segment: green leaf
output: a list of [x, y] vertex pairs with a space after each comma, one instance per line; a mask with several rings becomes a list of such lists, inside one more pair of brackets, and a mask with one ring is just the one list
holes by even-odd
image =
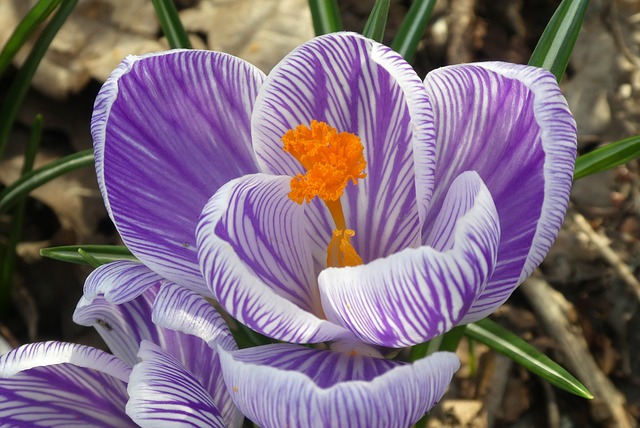
[[4, 213], [22, 197], [38, 187], [59, 176], [80, 168], [93, 165], [94, 161], [93, 150], [89, 149], [66, 157], [59, 159], [26, 174], [9, 186], [4, 189], [0, 194], [0, 214]]
[[59, 4], [61, 0], [39, 0], [20, 22], [13, 32], [0, 53], [0, 75], [2, 75], [19, 49], [21, 48], [38, 27], [55, 9]]
[[575, 163], [574, 180], [577, 180], [586, 176], [604, 171], [625, 163], [629, 161], [640, 157], [640, 136], [634, 136], [610, 144], [592, 151], [577, 158]]
[[[0, 271], [0, 313], [5, 314], [10, 302], [12, 281], [16, 256], [16, 247], [21, 238], [24, 226], [25, 204], [25, 198], [23, 195], [19, 200], [13, 216], [11, 227], [6, 245], [4, 249], [0, 264], [2, 268]], [[35, 118], [32, 128], [30, 137], [25, 154], [21, 175], [23, 176], [32, 170], [38, 148], [40, 144], [42, 135], [42, 116], [38, 114]]]
[[390, 4], [390, 0], [376, 0], [362, 33], [366, 37], [372, 39], [381, 43], [383, 39], [386, 27]]
[[49, 23], [44, 29], [35, 43], [25, 62], [21, 68], [7, 91], [4, 99], [0, 108], [0, 160], [6, 145], [11, 128], [15, 120], [18, 111], [27, 93], [33, 76], [42, 58], [46, 52], [52, 40], [75, 7], [77, 0], [63, 0], [58, 10]]
[[390, 47], [405, 58], [409, 62], [413, 61], [419, 43], [431, 16], [437, 0], [415, 0], [412, 4], [397, 33]]
[[438, 351], [443, 341], [444, 335], [440, 335], [435, 337], [428, 341], [414, 346], [411, 349], [409, 358], [411, 362], [421, 359]]
[[110, 263], [108, 261], [106, 262], [102, 262], [97, 259], [92, 255], [81, 248], [78, 248], [77, 253], [83, 258], [86, 263], [95, 268], [96, 268], [104, 264]]
[[44, 257], [66, 262], [80, 264], [86, 264], [94, 266], [109, 263], [120, 260], [125, 260], [138, 261], [125, 246], [105, 245], [82, 245], [78, 246], [64, 246], [44, 248], [40, 250], [40, 254]]
[[151, 0], [156, 11], [162, 30], [168, 41], [171, 48], [174, 49], [180, 48], [191, 49], [192, 47], [190, 41], [182, 23], [175, 5], [174, 0]]
[[443, 351], [454, 352], [456, 351], [466, 329], [466, 325], [462, 325], [454, 328], [448, 332], [443, 335], [443, 339], [440, 345], [439, 351]]
[[574, 377], [559, 365], [519, 337], [489, 319], [484, 319], [466, 326], [465, 336], [486, 345], [490, 348], [508, 357], [525, 368], [548, 381], [559, 388], [583, 398], [592, 399], [593, 395]]
[[563, 0], [547, 25], [529, 61], [529, 65], [545, 68], [554, 74], [558, 82], [560, 82], [565, 71], [583, 21], [589, 0]]
[[315, 34], [317, 36], [334, 32], [342, 31], [342, 25], [340, 13], [338, 6], [337, 0], [309, 0], [309, 6], [312, 17]]

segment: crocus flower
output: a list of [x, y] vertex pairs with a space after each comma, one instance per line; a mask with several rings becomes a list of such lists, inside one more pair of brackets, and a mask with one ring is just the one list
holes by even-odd
[[94, 325], [115, 355], [91, 347], [59, 342], [47, 342], [24, 345], [0, 357], [0, 419], [4, 426], [155, 427], [182, 425], [216, 427], [239, 427], [244, 418], [231, 401], [221, 375], [217, 348], [233, 351], [236, 347], [222, 318], [206, 300], [190, 291], [166, 282], [140, 264], [129, 262], [118, 262], [98, 268], [90, 275], [85, 286], [85, 292], [74, 314], [74, 320], [81, 325]]
[[409, 65], [392, 50], [356, 34], [338, 33], [313, 39], [292, 52], [267, 76], [240, 59], [216, 52], [177, 51], [127, 58], [105, 84], [97, 99], [92, 124], [98, 179], [107, 209], [126, 245], [148, 267], [165, 278], [216, 300], [234, 318], [268, 337], [292, 343], [331, 342], [331, 351], [280, 344], [240, 351], [219, 350], [222, 370], [229, 393], [242, 412], [262, 426], [410, 426], [441, 397], [458, 363], [454, 355], [442, 352], [408, 365], [382, 358], [381, 350], [422, 343], [461, 324], [479, 320], [496, 309], [539, 264], [556, 237], [568, 203], [576, 145], [575, 124], [553, 76], [542, 69], [503, 63], [468, 64], [435, 70], [422, 82]]

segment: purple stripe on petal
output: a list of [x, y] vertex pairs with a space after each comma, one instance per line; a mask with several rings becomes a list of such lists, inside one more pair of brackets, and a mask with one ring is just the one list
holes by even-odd
[[125, 243], [137, 257], [159, 274], [181, 285], [206, 292], [196, 261], [194, 232], [199, 213], [209, 197], [222, 184], [228, 180], [256, 170], [250, 135], [250, 117], [254, 101], [264, 76], [258, 69], [237, 58], [217, 52], [175, 50], [162, 53], [127, 58], [106, 82], [97, 98], [92, 119], [92, 125], [98, 180], [106, 206]]
[[249, 418], [265, 428], [296, 427], [409, 427], [433, 407], [442, 396], [459, 364], [457, 357], [449, 353], [438, 353], [411, 364], [407, 364], [376, 358], [306, 348], [285, 344], [277, 344], [231, 352], [220, 350], [224, 376], [231, 395], [238, 406]]
[[186, 289], [171, 284], [167, 284], [161, 288], [154, 303], [152, 317], [155, 324], [162, 327], [167, 328], [186, 334], [195, 336], [207, 343], [210, 348], [215, 349], [218, 344], [229, 350], [238, 349], [225, 321], [210, 303], [201, 296]]
[[[85, 294], [78, 304], [72, 318], [77, 324], [94, 327], [99, 333], [114, 354], [131, 365], [136, 363], [139, 344], [142, 339], [150, 340], [156, 343], [163, 343], [162, 337], [165, 332], [154, 324], [151, 319], [151, 309], [160, 285], [161, 278], [142, 265], [129, 262], [119, 262], [102, 266], [94, 271], [87, 279], [85, 286]], [[136, 298], [128, 300], [138, 293]], [[145, 291], [139, 294], [140, 289]]]
[[244, 417], [234, 405], [225, 387], [216, 350], [218, 344], [229, 351], [237, 349], [235, 342], [226, 324], [210, 303], [200, 296], [186, 289], [170, 284], [161, 288], [153, 307], [153, 322], [159, 326], [177, 331], [184, 341], [178, 346], [169, 347], [170, 352], [185, 368], [189, 370], [211, 397], [214, 404], [219, 409], [227, 427], [240, 426]]
[[426, 238], [441, 205], [448, 185], [462, 170], [477, 170], [493, 196], [500, 218], [502, 234], [496, 269], [486, 288], [463, 322], [467, 323], [483, 318], [504, 302], [518, 284], [527, 277], [541, 261], [556, 237], [567, 207], [576, 150], [575, 123], [553, 76], [545, 70], [532, 67], [499, 63], [481, 63], [442, 68], [430, 73], [424, 81], [434, 106], [438, 143], [436, 182], [436, 195], [423, 233]]
[[247, 326], [263, 334], [279, 340], [300, 343], [312, 343], [352, 336], [345, 329], [319, 318], [315, 313], [320, 310], [311, 260], [302, 229], [303, 224], [302, 208], [286, 197], [285, 189], [288, 184], [288, 178], [257, 174], [233, 180], [221, 188], [211, 199], [203, 211], [197, 231], [198, 256], [203, 274], [216, 299], [227, 312]]
[[139, 263], [128, 261], [118, 261], [97, 267], [87, 278], [84, 286], [83, 295], [78, 305], [81, 307], [90, 304], [95, 297], [102, 295], [111, 304], [120, 304], [128, 302], [136, 298], [149, 288], [155, 285], [159, 285], [164, 279], [150, 270], [145, 266]]
[[0, 419], [2, 426], [93, 427], [120, 427], [135, 426], [123, 411], [127, 400], [126, 385], [131, 369], [124, 363], [111, 355], [96, 349], [78, 345], [55, 342], [46, 342], [26, 345], [14, 350], [0, 358]]
[[[447, 331], [460, 322], [483, 289], [494, 268], [500, 234], [500, 226], [495, 206], [488, 190], [475, 172], [462, 173], [453, 183], [443, 205], [451, 211], [443, 210], [434, 223], [442, 227], [442, 252], [429, 246], [405, 250], [383, 259], [376, 260], [368, 264], [352, 267], [326, 269], [318, 276], [324, 311], [328, 319], [346, 327], [362, 340], [368, 343], [397, 348], [421, 343]], [[457, 216], [454, 231], [447, 220]]]
[[[420, 198], [430, 199], [433, 180], [434, 131], [429, 103], [424, 87], [411, 67], [396, 53], [384, 46], [358, 35], [350, 33], [335, 33], [314, 39], [296, 49], [274, 68], [261, 89], [252, 118], [252, 128], [257, 159], [263, 171], [290, 177], [303, 170], [296, 160], [283, 151], [281, 139], [285, 132], [301, 124], [309, 125], [312, 120], [324, 121], [341, 132], [354, 133], [360, 137], [365, 147], [364, 154], [367, 162], [366, 177], [355, 186], [348, 184], [343, 202], [347, 226], [357, 232], [352, 243], [365, 262], [394, 253], [400, 249], [419, 244], [418, 230], [419, 216], [416, 200], [416, 185], [421, 193]], [[333, 225], [326, 209], [320, 211], [308, 210], [309, 223], [318, 239], [312, 239], [314, 259], [321, 264]], [[415, 182], [414, 167], [421, 167], [425, 172], [420, 182]], [[414, 165], [414, 145], [417, 151]]]
[[139, 357], [143, 361], [135, 365], [131, 374], [128, 389], [130, 399], [126, 407], [127, 414], [138, 424], [143, 427], [157, 428], [181, 426], [187, 427], [225, 428], [224, 422], [210, 395], [189, 371], [184, 368], [175, 358], [150, 342], [143, 341], [140, 347]]

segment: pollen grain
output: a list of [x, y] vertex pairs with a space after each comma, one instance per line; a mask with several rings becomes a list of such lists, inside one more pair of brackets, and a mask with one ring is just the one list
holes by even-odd
[[351, 133], [345, 132], [339, 132], [333, 127], [324, 122], [313, 120], [309, 127], [301, 125], [286, 132], [282, 138], [284, 150], [298, 160], [306, 170], [306, 174], [298, 174], [290, 180], [291, 191], [288, 196], [297, 203], [309, 202], [318, 195], [325, 202], [338, 200], [343, 193], [349, 180], [355, 185], [358, 179], [366, 177], [364, 171], [366, 164], [363, 153], [364, 147], [359, 137]]

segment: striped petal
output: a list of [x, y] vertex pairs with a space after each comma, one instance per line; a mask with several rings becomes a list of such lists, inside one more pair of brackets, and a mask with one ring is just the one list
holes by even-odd
[[127, 414], [138, 424], [143, 427], [157, 428], [170, 427], [182, 427], [225, 428], [224, 422], [219, 412], [208, 393], [190, 372], [185, 369], [175, 358], [152, 343], [143, 341], [140, 347], [139, 356], [142, 361], [134, 367], [130, 377], [128, 388], [130, 399], [126, 406]]
[[449, 330], [461, 320], [483, 289], [494, 268], [500, 234], [500, 223], [490, 193], [476, 173], [468, 172], [459, 176], [452, 184], [439, 216], [434, 222], [440, 228], [434, 240], [438, 247], [425, 246], [415, 249], [407, 249], [386, 258], [376, 260], [368, 264], [352, 267], [327, 269], [320, 274], [319, 281], [324, 310], [327, 318], [346, 327], [367, 343], [397, 348], [422, 343]]
[[[359, 136], [365, 147], [366, 177], [355, 186], [348, 185], [342, 202], [348, 227], [357, 231], [352, 243], [365, 262], [391, 254], [403, 248], [419, 244], [419, 215], [416, 197], [429, 199], [433, 185], [435, 137], [431, 109], [424, 86], [411, 67], [396, 53], [382, 45], [354, 33], [334, 33], [314, 39], [296, 49], [273, 69], [261, 89], [252, 118], [252, 129], [257, 159], [262, 171], [280, 175], [292, 176], [304, 170], [298, 161], [283, 151], [281, 139], [286, 131], [315, 120], [326, 122], [341, 132], [349, 132]], [[307, 210], [311, 227], [309, 234], [314, 238], [313, 256], [321, 263], [331, 236], [333, 223], [325, 210]], [[418, 184], [415, 179], [414, 168], [419, 168], [424, 172]]]
[[153, 320], [155, 324], [181, 333], [192, 342], [190, 346], [172, 346], [172, 355], [191, 373], [201, 386], [210, 396], [215, 406], [220, 412], [227, 428], [241, 426], [244, 417], [233, 403], [224, 384], [220, 367], [219, 359], [215, 350], [218, 344], [229, 351], [237, 349], [235, 342], [226, 324], [210, 303], [200, 296], [186, 289], [173, 286], [162, 286], [153, 307]]
[[313, 265], [303, 229], [306, 222], [303, 216], [303, 208], [287, 198], [288, 177], [255, 174], [233, 180], [225, 185], [213, 196], [204, 209], [197, 231], [198, 256], [203, 274], [216, 299], [228, 313], [250, 328], [278, 340], [299, 343], [311, 343], [332, 340], [350, 335], [347, 331], [314, 315], [320, 311], [319, 299]]
[[151, 321], [151, 309], [160, 285], [163, 279], [142, 264], [126, 261], [120, 261], [98, 267], [90, 274], [85, 283], [84, 294], [77, 306], [72, 318], [77, 324], [94, 327], [99, 333], [114, 354], [132, 366], [138, 361], [137, 354], [140, 341], [145, 339], [164, 344], [163, 334], [172, 334], [159, 328]]
[[220, 353], [225, 380], [236, 404], [249, 418], [263, 428], [300, 427], [360, 427], [364, 428], [381, 427], [410, 427], [440, 400], [459, 365], [457, 357], [450, 353], [438, 353], [410, 364], [359, 355], [351, 355], [338, 352], [316, 350], [288, 344], [277, 344], [231, 352], [220, 349]]
[[92, 126], [98, 180], [107, 209], [126, 245], [141, 260], [156, 272], [175, 282], [205, 292], [196, 259], [194, 233], [199, 214], [207, 200], [221, 184], [231, 179], [256, 170], [250, 135], [250, 116], [257, 93], [264, 76], [259, 70], [240, 59], [218, 52], [173, 50], [139, 57], [129, 56], [112, 74], [100, 91], [94, 107]]
[[424, 81], [433, 103], [438, 143], [437, 150], [436, 191], [424, 229], [425, 238], [430, 232], [430, 228], [445, 199], [445, 192], [451, 182], [463, 171], [474, 170], [482, 177], [493, 197], [499, 214], [502, 233], [496, 269], [483, 293], [464, 319], [465, 323], [483, 318], [504, 302], [512, 292], [540, 263], [556, 237], [566, 211], [571, 186], [576, 148], [576, 134], [575, 123], [553, 75], [544, 70], [526, 66], [501, 63], [478, 63], [442, 68], [429, 74]]
[[124, 411], [127, 399], [126, 384], [131, 370], [129, 366], [111, 355], [96, 349], [78, 345], [56, 342], [44, 342], [22, 346], [0, 357], [0, 419], [2, 426], [13, 427], [19, 426], [40, 427], [122, 427], [135, 426]]

